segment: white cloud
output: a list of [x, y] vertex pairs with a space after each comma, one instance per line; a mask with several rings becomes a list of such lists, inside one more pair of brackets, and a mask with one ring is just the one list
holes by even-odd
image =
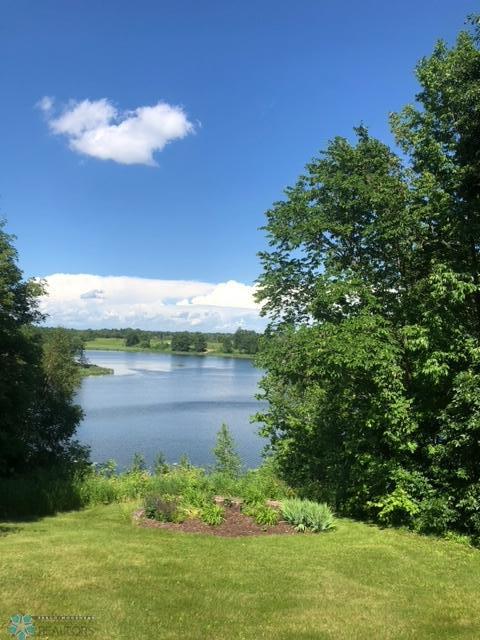
[[52, 110], [54, 104], [54, 100], [51, 96], [45, 96], [39, 100], [36, 106], [46, 114]]
[[239, 326], [260, 330], [264, 329], [265, 321], [259, 317], [259, 308], [253, 298], [255, 288], [233, 280], [216, 284], [192, 281], [148, 279], [120, 276], [102, 276], [86, 274], [53, 274], [46, 277], [48, 295], [42, 301], [42, 310], [48, 314], [47, 324], [79, 328], [117, 328], [129, 326], [154, 330], [174, 330], [235, 331]]
[[177, 305], [188, 305], [225, 306], [233, 308], [254, 309], [258, 309], [258, 305], [254, 300], [254, 287], [249, 286], [242, 283], [231, 280], [226, 282], [215, 285], [213, 289], [204, 295], [198, 295], [186, 300], [179, 301]]
[[54, 99], [45, 95], [37, 105], [45, 114], [50, 128], [54, 134], [67, 136], [71, 150], [103, 160], [110, 160], [123, 164], [136, 164], [155, 165], [154, 153], [160, 151], [171, 141], [183, 138], [194, 131], [194, 127], [181, 107], [159, 102], [152, 106], [142, 106], [130, 111], [119, 112], [109, 100], [105, 98], [96, 101], [84, 100], [80, 102], [73, 101], [57, 116], [53, 115]]

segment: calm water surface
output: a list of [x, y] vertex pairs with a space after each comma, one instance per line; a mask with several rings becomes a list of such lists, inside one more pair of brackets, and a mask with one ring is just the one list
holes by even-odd
[[85, 378], [77, 398], [85, 412], [85, 417], [78, 431], [79, 440], [91, 446], [91, 459], [99, 463], [113, 457], [121, 467], [127, 466], [135, 452], [142, 453], [150, 465], [158, 451], [163, 451], [170, 463], [176, 462], [185, 453], [195, 465], [209, 465], [213, 460], [211, 451], [214, 445], [216, 433], [223, 421], [227, 423], [233, 434], [243, 461], [248, 468], [259, 465], [264, 442], [257, 434], [258, 425], [249, 423], [250, 417], [263, 407], [254, 397], [261, 374], [249, 361], [224, 358], [122, 352], [90, 351], [86, 353], [92, 363], [114, 369], [115, 375]]

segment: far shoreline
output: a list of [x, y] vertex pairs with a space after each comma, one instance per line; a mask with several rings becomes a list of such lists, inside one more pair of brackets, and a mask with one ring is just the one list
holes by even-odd
[[208, 351], [204, 352], [188, 352], [163, 350], [134, 347], [120, 347], [116, 344], [115, 347], [103, 346], [89, 346], [88, 343], [85, 347], [85, 351], [101, 351], [122, 352], [147, 353], [168, 355], [187, 356], [210, 357], [216, 357], [249, 360], [253, 360], [255, 356], [252, 354], [230, 353]]

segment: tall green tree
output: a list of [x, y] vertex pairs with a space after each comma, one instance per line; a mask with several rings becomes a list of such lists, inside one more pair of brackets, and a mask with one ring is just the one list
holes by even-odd
[[206, 336], [202, 333], [196, 333], [194, 337], [193, 346], [194, 346], [194, 350], [198, 353], [203, 353], [207, 351], [207, 341]]
[[125, 335], [125, 346], [129, 347], [138, 345], [140, 342], [140, 337], [138, 332], [132, 329], [128, 329]]
[[82, 414], [81, 409], [73, 401], [79, 374], [73, 360], [74, 344], [63, 335], [59, 338], [55, 333], [50, 335], [44, 348], [41, 335], [34, 329], [34, 325], [43, 319], [38, 306], [40, 297], [45, 293], [42, 283], [23, 280], [18, 264], [12, 236], [6, 234], [3, 223], [0, 227], [0, 474], [5, 475], [30, 470], [35, 467], [57, 463], [85, 456], [85, 451], [72, 439]]
[[234, 348], [243, 353], [253, 354], [257, 353], [258, 349], [260, 335], [252, 330], [246, 330], [238, 327], [233, 337]]
[[231, 336], [229, 335], [228, 335], [223, 337], [221, 342], [222, 344], [222, 349], [225, 353], [229, 354], [233, 352], [233, 341]]
[[259, 298], [271, 320], [265, 350], [258, 360], [268, 370], [262, 384], [270, 409], [261, 416], [266, 434], [286, 476], [331, 500], [342, 512], [409, 524], [423, 530], [442, 530], [452, 525], [480, 535], [480, 466], [479, 363], [480, 295], [478, 265], [480, 210], [478, 136], [480, 124], [480, 57], [477, 31], [461, 33], [454, 48], [439, 42], [432, 56], [421, 61], [416, 71], [421, 87], [416, 103], [391, 119], [398, 143], [411, 158], [406, 165], [387, 146], [372, 138], [364, 127], [358, 127], [355, 145], [342, 138], [334, 138], [320, 158], [314, 159], [292, 189], [266, 215], [270, 249], [262, 254], [263, 272], [259, 279]]
[[192, 334], [185, 332], [179, 332], [177, 333], [173, 333], [171, 339], [171, 351], [189, 352], [192, 341]]

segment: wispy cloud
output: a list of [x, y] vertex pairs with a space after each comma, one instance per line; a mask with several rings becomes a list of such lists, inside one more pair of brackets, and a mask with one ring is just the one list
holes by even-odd
[[264, 328], [265, 322], [259, 315], [259, 307], [254, 300], [255, 288], [233, 280], [216, 284], [192, 281], [133, 278], [124, 276], [102, 276], [86, 274], [53, 274], [46, 277], [48, 295], [42, 300], [42, 310], [49, 315], [47, 324], [79, 328], [117, 328], [129, 326], [154, 330], [176, 330], [233, 331], [240, 326], [260, 330]]
[[66, 136], [71, 149], [82, 154], [104, 160], [110, 160], [122, 164], [134, 164], [155, 165], [154, 154], [162, 150], [169, 142], [183, 138], [194, 131], [194, 126], [181, 107], [159, 102], [152, 106], [142, 106], [130, 111], [120, 112], [108, 99], [72, 101], [57, 113], [54, 98], [45, 95], [36, 105], [44, 113], [50, 129], [54, 134]]

